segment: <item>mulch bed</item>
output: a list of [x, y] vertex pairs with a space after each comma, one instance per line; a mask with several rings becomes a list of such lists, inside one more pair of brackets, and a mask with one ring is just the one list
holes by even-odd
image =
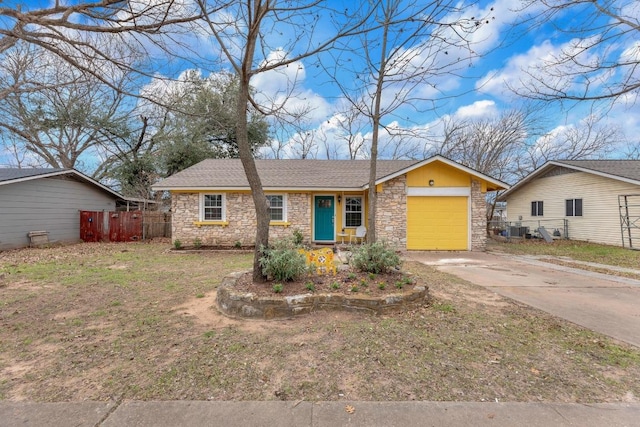
[[[235, 289], [240, 292], [253, 293], [258, 296], [287, 296], [311, 293], [356, 294], [361, 294], [373, 296], [381, 296], [391, 294], [395, 294], [413, 289], [415, 285], [415, 279], [409, 274], [394, 270], [386, 273], [372, 274], [350, 270], [339, 270], [337, 274], [311, 275], [295, 281], [283, 282], [269, 281], [262, 283], [255, 283], [252, 278], [252, 273], [248, 272], [238, 279]], [[282, 292], [276, 293], [273, 289], [275, 284], [282, 284]]]

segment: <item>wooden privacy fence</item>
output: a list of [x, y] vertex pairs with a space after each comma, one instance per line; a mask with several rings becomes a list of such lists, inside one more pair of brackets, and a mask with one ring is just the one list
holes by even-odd
[[158, 237], [170, 237], [171, 229], [171, 221], [170, 214], [161, 212], [129, 211], [80, 211], [80, 239], [86, 242], [97, 242], [101, 241], [122, 242], [136, 241]]
[[143, 239], [149, 239], [159, 237], [171, 237], [171, 213], [167, 212], [153, 211], [145, 211], [143, 214]]

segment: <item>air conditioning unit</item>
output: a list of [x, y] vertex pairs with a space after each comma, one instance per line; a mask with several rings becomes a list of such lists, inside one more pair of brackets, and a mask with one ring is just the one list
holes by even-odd
[[526, 234], [529, 234], [529, 227], [523, 226], [511, 226], [510, 229], [510, 236], [513, 237], [525, 237]]

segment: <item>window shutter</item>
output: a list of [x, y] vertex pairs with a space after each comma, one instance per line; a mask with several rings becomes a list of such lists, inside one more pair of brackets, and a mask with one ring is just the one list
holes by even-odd
[[574, 216], [574, 212], [573, 205], [574, 200], [572, 199], [568, 199], [565, 201], [566, 207], [566, 216]]

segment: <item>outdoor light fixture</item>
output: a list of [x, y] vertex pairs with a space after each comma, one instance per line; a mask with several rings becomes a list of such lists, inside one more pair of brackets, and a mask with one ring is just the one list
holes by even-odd
[[429, 180], [429, 186], [434, 186], [435, 183], [433, 179]]
[[341, 199], [342, 199], [341, 195], [338, 195], [338, 203], [341, 203]]

